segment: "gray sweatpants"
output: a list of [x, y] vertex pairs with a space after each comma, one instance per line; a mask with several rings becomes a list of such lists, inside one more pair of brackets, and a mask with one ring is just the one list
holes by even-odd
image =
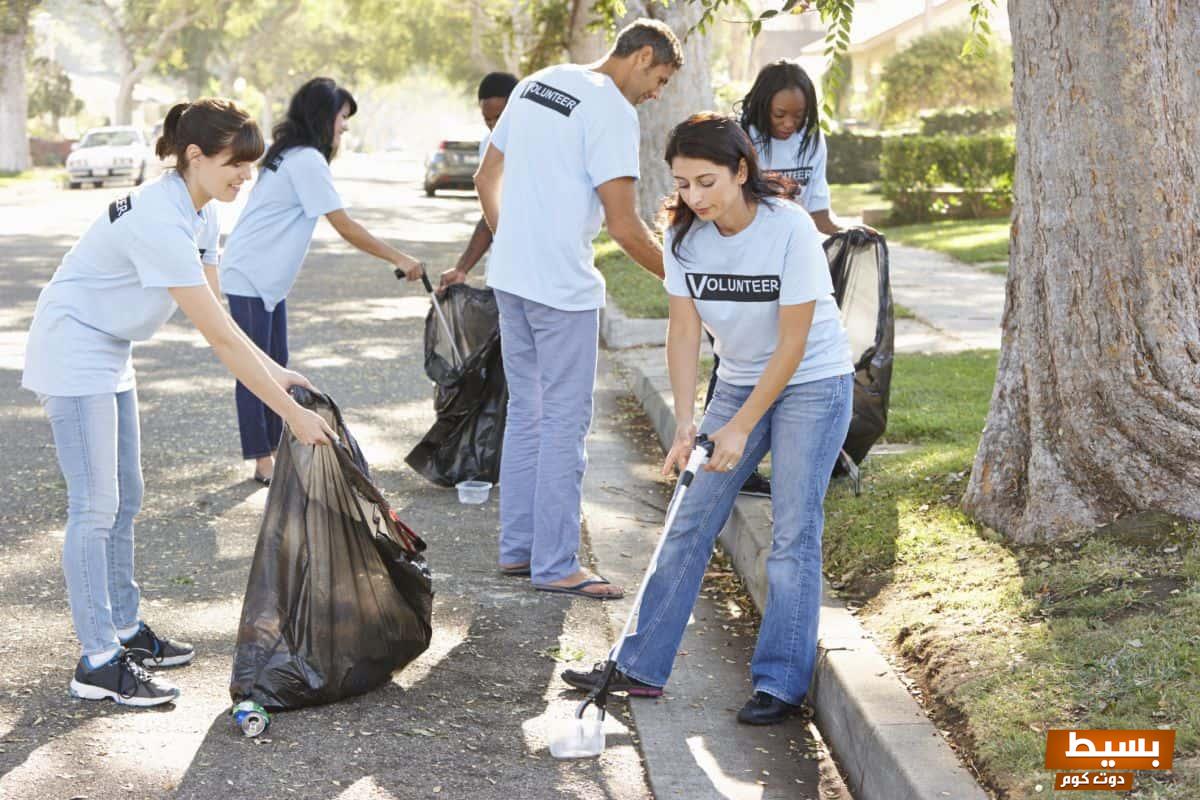
[[586, 463], [585, 440], [591, 421], [598, 352], [598, 310], [562, 311], [497, 289], [503, 360], [509, 395], [501, 464], [499, 561], [504, 564], [530, 563], [532, 583], [544, 584], [570, 576], [581, 569], [577, 554], [580, 539], [581, 489]]

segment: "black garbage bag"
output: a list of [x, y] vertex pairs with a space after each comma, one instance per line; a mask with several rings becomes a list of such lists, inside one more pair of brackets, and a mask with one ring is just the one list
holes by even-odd
[[253, 700], [269, 710], [285, 710], [326, 703], [366, 692], [388, 681], [393, 673], [423, 653], [431, 640], [432, 579], [423, 554], [425, 543], [397, 517], [371, 480], [365, 459], [331, 398], [294, 387], [292, 392], [298, 403], [322, 415], [339, 436], [340, 442], [330, 447], [301, 445], [285, 427], [249, 577], [238, 634], [230, 687], [232, 701]]
[[498, 483], [508, 394], [502, 363], [498, 312], [493, 291], [455, 283], [438, 300], [451, 330], [462, 362], [454, 354], [442, 325], [431, 306], [425, 322], [425, 372], [435, 384], [434, 403], [437, 421], [406, 458], [406, 463], [430, 481], [443, 486], [453, 486], [464, 479]]
[[[841, 317], [849, 338], [855, 369], [853, 412], [848, 434], [843, 449], [855, 464], [861, 463], [874, 443], [882, 436], [886, 429], [894, 349], [894, 311], [891, 294], [887, 245], [883, 236], [858, 229], [849, 229], [826, 240], [825, 247]], [[841, 472], [846, 465], [839, 463]]]

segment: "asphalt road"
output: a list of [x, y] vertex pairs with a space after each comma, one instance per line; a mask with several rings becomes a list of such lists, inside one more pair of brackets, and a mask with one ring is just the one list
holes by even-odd
[[[78, 235], [124, 188], [75, 191], [33, 183], [0, 191], [0, 431], [5, 463], [0, 483], [0, 798], [410, 798], [641, 798], [650, 793], [634, 735], [617, 731], [601, 760], [557, 762], [545, 750], [546, 722], [569, 715], [576, 701], [554, 677], [565, 659], [601, 659], [612, 632], [598, 603], [537, 594], [495, 572], [496, 505], [460, 507], [453, 492], [432, 486], [403, 465], [403, 458], [432, 422], [431, 387], [421, 369], [421, 334], [428, 301], [418, 286], [397, 283], [384, 263], [350, 250], [323, 221], [290, 304], [292, 364], [340, 402], [381, 486], [402, 517], [427, 539], [436, 592], [434, 644], [422, 658], [367, 697], [278, 716], [263, 738], [246, 740], [227, 718], [229, 674], [240, 607], [267, 490], [249, 481], [250, 467], [240, 461], [231, 380], [187, 321], [177, 317], [151, 342], [137, 348], [146, 497], [137, 527], [137, 573], [144, 592], [143, 617], [162, 632], [192, 641], [199, 651], [194, 665], [170, 673], [184, 694], [165, 710], [139, 711], [70, 699], [65, 691], [78, 654], [64, 593], [60, 560], [66, 500], [48, 425], [33, 395], [18, 388], [23, 342], [39, 290]], [[416, 163], [347, 156], [334, 164], [351, 213], [371, 229], [441, 268], [449, 265], [478, 217], [473, 196], [424, 198]]]

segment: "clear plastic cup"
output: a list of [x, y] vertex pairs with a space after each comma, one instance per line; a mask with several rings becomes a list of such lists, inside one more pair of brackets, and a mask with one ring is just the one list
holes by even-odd
[[583, 718], [573, 717], [567, 720], [558, 720], [552, 724], [549, 740], [549, 749], [553, 757], [560, 759], [570, 759], [596, 757], [604, 751], [605, 737], [602, 729], [603, 719], [592, 716]]
[[489, 499], [490, 491], [493, 483], [481, 481], [463, 481], [456, 484], [460, 503], [467, 504], [483, 504]]

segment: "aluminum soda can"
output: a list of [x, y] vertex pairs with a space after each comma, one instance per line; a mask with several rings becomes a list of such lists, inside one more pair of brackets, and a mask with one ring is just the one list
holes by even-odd
[[270, 716], [262, 706], [252, 701], [247, 700], [234, 705], [231, 712], [235, 722], [241, 729], [245, 737], [255, 737], [264, 732], [270, 724]]

